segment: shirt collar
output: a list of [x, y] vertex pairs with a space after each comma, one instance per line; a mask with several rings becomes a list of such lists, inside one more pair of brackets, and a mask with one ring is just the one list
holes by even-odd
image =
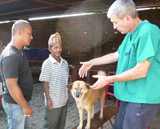
[[[51, 54], [49, 55], [49, 59], [50, 59], [52, 63], [59, 63], [58, 61], [53, 58]], [[61, 62], [60, 63], [61, 64], [62, 64], [64, 60], [60, 55]]]

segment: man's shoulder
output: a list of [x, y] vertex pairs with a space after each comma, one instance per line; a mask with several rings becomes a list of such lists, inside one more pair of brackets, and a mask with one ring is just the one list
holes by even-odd
[[47, 65], [52, 64], [51, 59], [50, 61], [49, 56], [45, 61], [44, 59], [43, 65]]
[[63, 63], [66, 64], [64, 65], [68, 67], [68, 63], [67, 60], [63, 59]]
[[17, 54], [17, 53], [13, 48], [12, 46], [8, 44], [4, 49], [1, 55], [1, 60], [7, 57], [19, 58], [19, 54]]
[[68, 64], [67, 60], [63, 59], [64, 62]]
[[64, 62], [68, 64], [67, 60], [62, 57], [61, 58], [63, 61]]
[[147, 31], [157, 31], [155, 30], [160, 31], [158, 26], [154, 24], [147, 21], [143, 21], [142, 24], [141, 29], [144, 29], [145, 31], [149, 30]]

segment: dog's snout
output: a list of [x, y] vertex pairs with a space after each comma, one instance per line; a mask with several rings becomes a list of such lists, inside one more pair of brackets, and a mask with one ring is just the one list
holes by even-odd
[[81, 94], [77, 91], [75, 95], [77, 96], [75, 97], [79, 97], [80, 95]]

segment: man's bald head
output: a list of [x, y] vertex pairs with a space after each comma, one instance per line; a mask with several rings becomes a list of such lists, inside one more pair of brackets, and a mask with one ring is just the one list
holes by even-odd
[[24, 30], [26, 28], [27, 28], [28, 25], [31, 26], [29, 22], [25, 20], [18, 20], [13, 24], [12, 28], [11, 32], [12, 30], [12, 36], [14, 36], [19, 29]]

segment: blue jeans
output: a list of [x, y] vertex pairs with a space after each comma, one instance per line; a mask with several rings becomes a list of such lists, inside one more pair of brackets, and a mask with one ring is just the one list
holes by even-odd
[[[30, 118], [26, 117], [24, 114], [23, 110], [21, 106], [17, 104], [13, 104], [9, 103], [7, 104], [2, 98], [2, 104], [4, 109], [6, 113], [8, 118], [7, 117], [8, 121], [8, 127], [9, 125], [8, 129], [28, 129], [32, 127], [30, 127], [31, 123], [30, 125], [31, 122]], [[27, 103], [30, 104], [30, 102]]]

